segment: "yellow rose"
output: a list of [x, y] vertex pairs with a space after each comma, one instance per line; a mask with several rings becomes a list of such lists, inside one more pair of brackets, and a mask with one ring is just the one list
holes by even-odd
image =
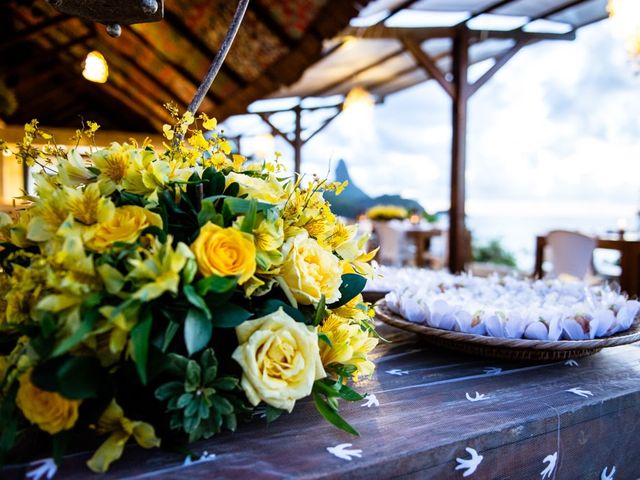
[[310, 395], [314, 381], [326, 376], [319, 353], [318, 341], [315, 329], [297, 322], [281, 310], [255, 320], [246, 321], [235, 329], [239, 344], [231, 357], [242, 366], [243, 372], [241, 385], [251, 404], [256, 406], [261, 400], [274, 407], [291, 411], [296, 400]]
[[71, 429], [75, 424], [78, 418], [78, 411], [81, 400], [70, 400], [55, 392], [44, 391], [32, 384], [30, 379], [31, 373], [31, 369], [22, 375], [19, 379], [20, 385], [17, 394], [16, 403], [26, 418], [32, 423], [37, 424], [39, 428], [53, 435], [61, 431]]
[[160, 216], [142, 207], [136, 206], [123, 206], [115, 209], [113, 216], [108, 220], [98, 224], [87, 244], [88, 247], [97, 251], [104, 251], [116, 242], [124, 242], [129, 243], [134, 242], [145, 228], [152, 226], [162, 228], [162, 220]]
[[239, 276], [239, 284], [243, 284], [251, 278], [256, 269], [256, 251], [252, 236], [234, 228], [223, 228], [208, 221], [201, 229], [197, 238], [191, 246], [200, 272], [203, 276], [217, 275], [222, 276]]
[[318, 303], [324, 294], [327, 305], [336, 301], [340, 298], [339, 286], [340, 288], [342, 271], [338, 258], [330, 252], [324, 249], [313, 239], [309, 238], [307, 234], [303, 232], [287, 241], [283, 248], [283, 254], [285, 258], [281, 272], [281, 277], [291, 292], [296, 301], [305, 305]]

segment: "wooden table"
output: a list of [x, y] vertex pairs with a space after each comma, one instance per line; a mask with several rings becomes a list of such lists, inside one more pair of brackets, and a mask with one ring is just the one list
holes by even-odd
[[[159, 450], [147, 451], [131, 445], [121, 460], [113, 464], [110, 472], [100, 477], [91, 475], [84, 465], [89, 452], [65, 458], [57, 479], [97, 478], [108, 479], [279, 479], [283, 478], [326, 479], [462, 479], [467, 469], [457, 469], [457, 459], [468, 460], [475, 454], [482, 457], [470, 479], [540, 479], [542, 471], [554, 462], [555, 468], [547, 478], [568, 479], [600, 479], [603, 471], [610, 474], [615, 465], [617, 479], [637, 478], [640, 468], [640, 347], [635, 345], [606, 349], [595, 355], [572, 362], [533, 364], [507, 362], [463, 356], [426, 347], [411, 334], [382, 325], [380, 334], [392, 341], [377, 348], [377, 370], [373, 377], [361, 384], [360, 389], [373, 394], [368, 408], [364, 402], [343, 404], [342, 413], [362, 434], [356, 438], [336, 429], [322, 420], [309, 400], [298, 402], [295, 411], [270, 425], [256, 416], [250, 424], [242, 424], [236, 433], [225, 434], [193, 445], [193, 452], [215, 454], [207, 460], [183, 466], [184, 457]], [[347, 460], [336, 457], [327, 449], [350, 443], [346, 449], [360, 450], [361, 456]], [[0, 473], [1, 478], [24, 478], [25, 467], [16, 467]]]
[[415, 265], [418, 267], [426, 266], [427, 262], [425, 258], [425, 253], [429, 251], [431, 239], [438, 236], [442, 235], [443, 231], [435, 228], [427, 229], [416, 227], [412, 227], [405, 231], [407, 238], [412, 239], [416, 246], [415, 257]]
[[[611, 249], [620, 251], [621, 255], [620, 260], [621, 271], [620, 284], [622, 291], [626, 292], [631, 296], [640, 296], [640, 240], [636, 238], [632, 238], [616, 235], [618, 236], [606, 236], [596, 238], [596, 248]], [[534, 272], [534, 276], [542, 279], [543, 271], [544, 249], [547, 243], [547, 236], [536, 236], [536, 252]]]

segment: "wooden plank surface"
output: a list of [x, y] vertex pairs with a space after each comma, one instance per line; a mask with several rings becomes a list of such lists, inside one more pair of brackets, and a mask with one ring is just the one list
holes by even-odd
[[[577, 360], [577, 365], [560, 362], [541, 364], [502, 362], [447, 353], [422, 344], [416, 336], [382, 325], [379, 330], [391, 343], [381, 345], [376, 352], [377, 371], [371, 379], [361, 382], [358, 389], [375, 395], [380, 406], [365, 407], [363, 402], [344, 404], [342, 414], [362, 435], [354, 437], [340, 431], [323, 421], [309, 400], [298, 402], [294, 412], [269, 425], [257, 415], [250, 424], [240, 425], [239, 431], [194, 444], [193, 451], [200, 455], [206, 451], [215, 457], [183, 467], [184, 458], [161, 450], [147, 451], [131, 445], [121, 460], [114, 464], [104, 479], [206, 479], [346, 478], [355, 479], [401, 478], [538, 479], [556, 453], [556, 467], [546, 478], [571, 479], [596, 479], [616, 468], [615, 480], [640, 477], [640, 381], [640, 347], [635, 345], [606, 349], [595, 355]], [[74, 479], [92, 477], [84, 465], [91, 452], [67, 456], [57, 478]], [[465, 448], [471, 448], [483, 457], [473, 474], [464, 477], [455, 458], [468, 459], [472, 456]], [[349, 461], [333, 456], [327, 449], [345, 443], [363, 452]], [[3, 472], [7, 478], [23, 478], [27, 467], [17, 466]], [[576, 388], [590, 392], [586, 397], [567, 391]], [[476, 398], [476, 391], [487, 398], [473, 402], [466, 397]]]

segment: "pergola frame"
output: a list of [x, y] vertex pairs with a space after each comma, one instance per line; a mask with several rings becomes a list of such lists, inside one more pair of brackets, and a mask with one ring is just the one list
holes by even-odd
[[[323, 129], [340, 113], [340, 109], [309, 136], [302, 138], [301, 117], [305, 109], [301, 105], [304, 98], [330, 95], [362, 74], [406, 53], [410, 54], [415, 61], [415, 65], [375, 82], [363, 83], [363, 87], [371, 91], [395, 81], [398, 76], [405, 75], [422, 68], [426, 74], [427, 80], [434, 79], [451, 99], [452, 105], [451, 125], [452, 129], [450, 194], [450, 224], [448, 266], [452, 272], [461, 272], [464, 268], [468, 249], [465, 242], [468, 237], [465, 226], [467, 106], [470, 98], [484, 85], [525, 46], [543, 40], [575, 40], [577, 26], [566, 33], [556, 33], [527, 31], [524, 26], [510, 31], [496, 30], [475, 30], [467, 28], [467, 22], [479, 16], [493, 12], [514, 2], [514, 0], [497, 0], [484, 8], [474, 12], [459, 24], [447, 27], [402, 28], [386, 27], [384, 22], [400, 11], [410, 7], [418, 0], [406, 0], [388, 11], [385, 16], [369, 27], [349, 27], [342, 34], [367, 39], [396, 39], [401, 46], [370, 63], [305, 95], [295, 107], [284, 111], [292, 111], [295, 115], [295, 126], [291, 132], [283, 132], [274, 126], [269, 117], [278, 111], [257, 113], [274, 133], [282, 136], [294, 149], [296, 174], [300, 172], [302, 146]], [[511, 48], [493, 57], [494, 63], [481, 77], [471, 84], [467, 78], [470, 64], [469, 50], [472, 45], [486, 39], [511, 39], [514, 43]], [[530, 17], [527, 23], [548, 18], [585, 3], [585, 0], [571, 0], [547, 9]], [[451, 51], [431, 56], [420, 47], [425, 40], [438, 38], [449, 38], [453, 46]], [[446, 74], [438, 67], [438, 61], [449, 56], [452, 61], [452, 70]], [[341, 47], [341, 41], [324, 53], [324, 59]], [[603, 17], [589, 20], [581, 26], [606, 18], [606, 11]], [[376, 101], [381, 102], [385, 98], [379, 97]]]

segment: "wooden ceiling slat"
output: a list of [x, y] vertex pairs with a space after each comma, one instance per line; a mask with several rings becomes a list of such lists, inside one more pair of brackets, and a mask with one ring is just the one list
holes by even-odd
[[[161, 62], [169, 65], [181, 75], [194, 85], [194, 93], [201, 80], [179, 63], [173, 61], [154, 44], [134, 29], [129, 27], [126, 30], [141, 43], [154, 52]], [[207, 94], [207, 95], [212, 102], [215, 103], [221, 101], [211, 89]]]
[[50, 18], [36, 24], [33, 24], [22, 30], [17, 32], [9, 39], [1, 43], [0, 44], [0, 53], [34, 35], [41, 33], [52, 27], [56, 26], [73, 18], [65, 15], [58, 15], [58, 16]]
[[[211, 49], [197, 34], [189, 29], [184, 23], [182, 19], [169, 10], [165, 11], [165, 19], [179, 34], [185, 38], [207, 58], [212, 61], [215, 56], [216, 52]], [[225, 63], [221, 66], [221, 71], [240, 87], [243, 88], [247, 86], [247, 82], [242, 77], [242, 76]]]

